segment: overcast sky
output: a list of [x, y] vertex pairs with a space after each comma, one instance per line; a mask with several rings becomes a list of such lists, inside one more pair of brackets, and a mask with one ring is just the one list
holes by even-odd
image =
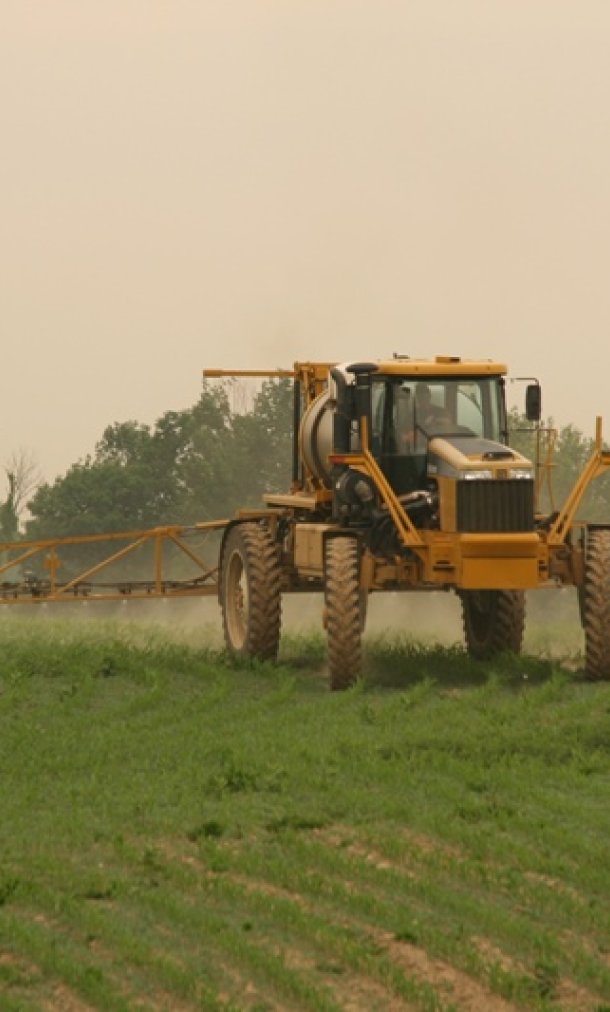
[[605, 413], [610, 431], [610, 3], [603, 0], [129, 0], [0, 0], [0, 331], [1, 335], [0, 462], [21, 446], [32, 451], [49, 479], [91, 450], [106, 424], [131, 418], [151, 423], [166, 410], [192, 406], [199, 394], [203, 366], [288, 367], [294, 360], [368, 358], [400, 352], [421, 356], [447, 353], [507, 360], [513, 375], [537, 375], [544, 384], [544, 412], [592, 433], [595, 413]]

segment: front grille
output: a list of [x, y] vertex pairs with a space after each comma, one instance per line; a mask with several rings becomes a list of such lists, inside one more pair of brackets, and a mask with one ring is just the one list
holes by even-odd
[[457, 481], [457, 530], [461, 532], [511, 532], [532, 531], [534, 527], [534, 482], [529, 480], [497, 480]]

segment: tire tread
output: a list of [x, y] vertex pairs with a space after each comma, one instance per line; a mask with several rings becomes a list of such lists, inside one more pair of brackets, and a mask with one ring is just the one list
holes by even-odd
[[610, 530], [600, 529], [588, 531], [585, 565], [584, 593], [582, 599], [582, 617], [585, 635], [585, 673], [589, 678], [597, 680], [610, 680]]
[[522, 644], [525, 622], [525, 596], [523, 591], [501, 590], [484, 592], [495, 596], [489, 599], [491, 603], [489, 619], [483, 633], [476, 629], [474, 611], [476, 607], [476, 597], [471, 597], [472, 592], [464, 591], [461, 595], [464, 636], [467, 649], [470, 655], [478, 659], [485, 660], [504, 652], [520, 653]]
[[355, 537], [342, 536], [329, 539], [326, 548], [326, 584], [325, 588], [330, 688], [334, 690], [344, 690], [354, 684], [360, 674], [362, 661], [361, 652], [362, 608], [360, 588], [360, 554], [358, 541]]
[[[244, 522], [233, 528], [228, 537], [224, 555], [228, 556], [234, 547], [241, 551], [244, 569], [249, 586], [249, 596], [246, 637], [243, 646], [238, 649], [232, 643], [225, 610], [223, 606], [223, 628], [227, 648], [233, 653], [263, 660], [276, 660], [279, 646], [281, 623], [281, 571], [275, 545], [268, 528], [262, 524], [254, 522]], [[223, 586], [223, 598], [227, 588]]]

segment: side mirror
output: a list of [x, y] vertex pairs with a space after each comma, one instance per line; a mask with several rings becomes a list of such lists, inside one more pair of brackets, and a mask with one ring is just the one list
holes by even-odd
[[526, 388], [526, 404], [525, 411], [527, 420], [533, 422], [539, 422], [542, 414], [541, 393], [541, 386], [537, 383], [531, 383]]

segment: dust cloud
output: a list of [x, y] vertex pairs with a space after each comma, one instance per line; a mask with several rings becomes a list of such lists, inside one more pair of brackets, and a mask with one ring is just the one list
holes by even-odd
[[[153, 634], [179, 640], [201, 648], [221, 649], [224, 645], [221, 612], [215, 597], [189, 599], [129, 600], [114, 602], [80, 602], [56, 604], [19, 605], [0, 607], [0, 622], [13, 616], [42, 623], [68, 621], [72, 625], [96, 623], [138, 632], [138, 642], [147, 628]], [[436, 592], [386, 593], [370, 594], [364, 642], [384, 637], [411, 641], [417, 644], [448, 646], [463, 644], [460, 602], [454, 593]], [[573, 589], [550, 589], [531, 592], [526, 595], [526, 630], [523, 652], [568, 660], [579, 658], [583, 646], [576, 593]], [[282, 629], [286, 634], [322, 635], [322, 594], [295, 594], [282, 596]]]

